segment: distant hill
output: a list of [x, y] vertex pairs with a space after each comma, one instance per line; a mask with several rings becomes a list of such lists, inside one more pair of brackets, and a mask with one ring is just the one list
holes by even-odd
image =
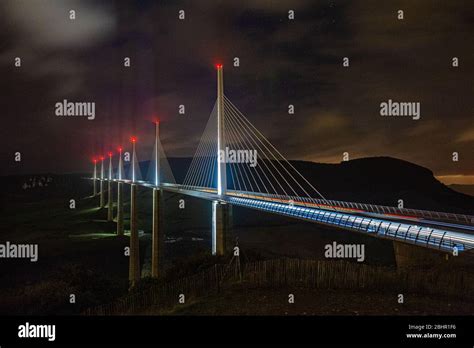
[[388, 157], [372, 157], [342, 162], [338, 164], [322, 164], [300, 161], [293, 162], [294, 166], [329, 199], [344, 200], [389, 205], [397, 205], [398, 199], [403, 199], [405, 208], [414, 208], [474, 214], [474, 197], [455, 191], [437, 180], [429, 169], [414, 164], [406, 161]]
[[[324, 164], [305, 161], [290, 161], [301, 174], [311, 183], [328, 199], [396, 206], [399, 199], [403, 199], [405, 207], [441, 211], [474, 214], [474, 197], [464, 193], [474, 194], [474, 186], [456, 185], [447, 186], [436, 179], [430, 170], [406, 161], [388, 157], [371, 157], [333, 164]], [[31, 181], [31, 176], [13, 176], [5, 177], [3, 188], [6, 200], [12, 197], [6, 194], [15, 192], [30, 193], [29, 189], [25, 191], [22, 187], [25, 183]], [[178, 183], [182, 183], [191, 162], [191, 158], [170, 158], [169, 162]], [[52, 186], [58, 186], [61, 191], [74, 189], [71, 184], [73, 176], [79, 179], [80, 175], [66, 175], [48, 174], [53, 177]], [[38, 199], [45, 198], [51, 195], [51, 190], [44, 188], [37, 189]], [[141, 172], [146, 176], [148, 172], [149, 161], [140, 163]], [[85, 176], [90, 174], [81, 174]]]
[[[339, 164], [326, 164], [303, 161], [290, 161], [310, 183], [314, 185], [327, 199], [331, 199], [396, 206], [399, 199], [403, 199], [405, 207], [463, 213], [474, 214], [474, 197], [458, 192], [443, 184], [434, 177], [433, 172], [428, 169], [409, 162], [389, 157], [371, 157], [343, 162]], [[169, 161], [177, 181], [181, 182], [190, 163], [190, 158], [171, 158]]]
[[452, 184], [448, 186], [448, 187], [458, 192], [466, 194], [472, 196], [474, 196], [474, 185], [468, 185], [456, 184]]

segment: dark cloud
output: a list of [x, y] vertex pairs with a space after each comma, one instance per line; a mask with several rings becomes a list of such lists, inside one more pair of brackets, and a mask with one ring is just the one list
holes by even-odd
[[[341, 160], [343, 152], [349, 152], [351, 158], [382, 155], [390, 155], [426, 166], [445, 179], [450, 175], [473, 175], [474, 161], [472, 148], [474, 141], [473, 102], [474, 52], [469, 44], [474, 36], [473, 3], [469, 1], [352, 1], [200, 1], [160, 2], [2, 1], [0, 68], [4, 83], [2, 91], [6, 144], [0, 153], [4, 172], [31, 171], [66, 171], [85, 170], [91, 156], [127, 142], [132, 132], [140, 138], [140, 158], [146, 158], [151, 152], [153, 129], [149, 121], [156, 115], [162, 119], [163, 143], [170, 156], [192, 156], [215, 100], [215, 72], [212, 65], [219, 59], [225, 66], [226, 94], [287, 157], [336, 162]], [[98, 114], [95, 121], [59, 119], [54, 116], [54, 102], [62, 99], [96, 101]], [[421, 120], [379, 117], [379, 104], [389, 99], [421, 102]], [[13, 151], [22, 151], [26, 160], [19, 166], [11, 162]], [[12, 59], [20, 55], [25, 63], [21, 69], [13, 69]], [[69, 9], [76, 9], [77, 18], [74, 23], [67, 18]], [[460, 68], [451, 68], [452, 56], [460, 57]], [[241, 68], [230, 67], [235, 55], [241, 59]], [[342, 56], [351, 59], [351, 68], [342, 68]], [[186, 116], [177, 115], [178, 104], [186, 105]], [[123, 68], [123, 57], [131, 57], [132, 68]], [[295, 104], [296, 115], [287, 115], [287, 104]], [[286, 12], [291, 9], [295, 11], [295, 21], [288, 21]], [[178, 21], [179, 9], [186, 10], [186, 21]], [[451, 162], [451, 153], [460, 152], [460, 162]], [[404, 9], [405, 20], [397, 20], [396, 11]]]

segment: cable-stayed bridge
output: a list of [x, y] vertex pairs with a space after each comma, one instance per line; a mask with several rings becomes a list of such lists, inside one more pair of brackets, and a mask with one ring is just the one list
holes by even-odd
[[156, 125], [154, 150], [148, 170], [147, 180], [142, 180], [135, 147], [136, 138], [132, 137], [132, 156], [127, 176], [124, 170], [122, 148], [119, 149], [119, 161], [115, 170], [113, 164], [113, 154], [109, 152], [108, 175], [104, 172], [104, 157], [100, 161], [100, 174], [97, 173], [97, 160], [94, 161], [94, 195], [98, 194], [96, 183], [100, 183], [100, 206], [105, 208], [105, 192], [108, 191], [108, 220], [113, 221], [113, 183], [117, 183], [117, 234], [123, 234], [123, 185], [131, 184], [130, 239], [130, 281], [135, 282], [140, 276], [136, 203], [138, 186], [153, 189], [153, 215], [152, 276], [157, 277], [159, 273], [158, 257], [162, 243], [160, 206], [162, 191], [168, 191], [212, 201], [212, 254], [223, 255], [226, 249], [226, 236], [231, 226], [232, 206], [240, 206], [370, 235], [374, 237], [387, 239], [455, 254], [474, 248], [474, 216], [340, 201], [329, 200], [293, 166], [224, 94], [222, 65], [217, 65], [217, 98], [191, 164], [182, 183], [177, 184], [160, 141], [158, 121]]

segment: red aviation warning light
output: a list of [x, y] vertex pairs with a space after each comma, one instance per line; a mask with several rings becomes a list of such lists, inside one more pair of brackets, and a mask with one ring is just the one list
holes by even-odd
[[97, 163], [97, 159], [95, 158], [93, 158], [92, 161], [95, 165]]
[[123, 150], [123, 149], [120, 145], [117, 149], [117, 150], [120, 154]]
[[157, 114], [154, 113], [151, 117], [151, 119], [152, 123], [157, 124], [161, 123], [160, 122], [160, 120]]
[[102, 162], [104, 160], [104, 156], [101, 156], [100, 159]]
[[112, 157], [113, 153], [111, 152], [109, 152], [108, 155], [110, 157]]
[[132, 136], [130, 139], [131, 142], [134, 143], [138, 140], [137, 139], [135, 136]]
[[223, 65], [221, 64], [217, 64], [215, 65], [216, 69], [222, 69], [223, 67]]

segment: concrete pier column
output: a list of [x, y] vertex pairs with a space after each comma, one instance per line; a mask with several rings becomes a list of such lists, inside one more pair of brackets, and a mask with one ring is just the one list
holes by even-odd
[[93, 161], [94, 165], [93, 176], [93, 196], [94, 198], [97, 194], [97, 159], [94, 159]]
[[109, 151], [109, 160], [108, 177], [107, 186], [108, 198], [107, 209], [108, 207], [107, 221], [113, 221], [113, 206], [112, 185], [112, 179], [113, 175], [112, 160], [113, 153]]
[[100, 208], [104, 208], [105, 204], [105, 199], [104, 184], [104, 180], [102, 179], [100, 179]]
[[122, 236], [124, 233], [124, 200], [123, 187], [123, 183], [119, 181], [117, 189], [117, 235]]
[[449, 254], [439, 251], [425, 248], [418, 246], [396, 241], [393, 241], [394, 254], [397, 266], [397, 268], [401, 269], [414, 268], [420, 269], [422, 268], [426, 269], [440, 264], [447, 261], [446, 255]]
[[107, 220], [109, 221], [113, 221], [113, 206], [112, 187], [112, 183], [110, 179], [108, 182], [108, 215]]
[[163, 238], [163, 234], [161, 226], [161, 211], [160, 202], [161, 204], [162, 191], [158, 188], [153, 188], [153, 211], [152, 234], [152, 278], [158, 278], [160, 274], [160, 260], [162, 249]]
[[129, 271], [129, 279], [132, 286], [136, 284], [140, 279], [141, 273], [140, 275], [139, 241], [138, 229], [137, 220], [137, 185], [132, 183], [131, 188], [131, 200], [130, 223], [130, 248]]
[[212, 204], [212, 255], [224, 255], [226, 250], [226, 241], [230, 233], [232, 226], [232, 205], [217, 201], [213, 201]]
[[104, 157], [101, 157], [101, 164], [100, 183], [100, 207], [101, 209], [104, 208], [105, 204], [104, 181]]

